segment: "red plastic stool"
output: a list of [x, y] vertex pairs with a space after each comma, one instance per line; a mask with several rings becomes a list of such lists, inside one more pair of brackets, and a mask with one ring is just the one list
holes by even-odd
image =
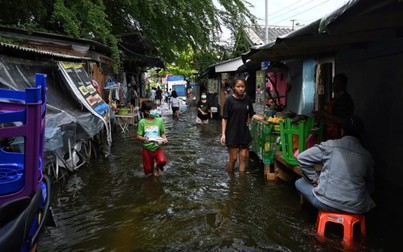
[[331, 222], [343, 225], [343, 241], [348, 242], [352, 241], [354, 228], [354, 224], [360, 222], [361, 235], [364, 236], [366, 235], [365, 220], [365, 216], [360, 214], [332, 213], [319, 210], [317, 220], [317, 233], [322, 236], [324, 236], [326, 224], [327, 222]]

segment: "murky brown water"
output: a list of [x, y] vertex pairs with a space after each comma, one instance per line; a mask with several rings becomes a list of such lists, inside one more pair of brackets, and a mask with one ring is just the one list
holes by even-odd
[[[323, 243], [318, 242], [315, 235], [316, 212], [311, 209], [300, 208], [299, 198], [292, 182], [266, 182], [263, 176], [263, 164], [252, 155], [247, 174], [241, 177], [237, 171], [231, 175], [226, 172], [227, 150], [219, 142], [220, 120], [212, 120], [208, 126], [196, 126], [194, 122], [196, 115], [191, 107], [178, 121], [172, 120], [170, 111], [164, 111], [164, 118], [170, 143], [164, 147], [168, 162], [167, 169], [161, 177], [145, 177], [142, 168], [140, 143], [134, 140], [134, 125], [128, 135], [122, 135], [119, 131], [115, 133], [110, 156], [106, 159], [93, 160], [91, 166], [82, 168], [65, 182], [60, 182], [52, 187], [52, 207], [57, 227], [47, 227], [40, 237], [37, 251], [334, 251], [341, 250], [340, 243], [331, 239]], [[367, 232], [370, 238], [356, 249], [360, 251], [383, 251], [377, 247], [376, 233]]]

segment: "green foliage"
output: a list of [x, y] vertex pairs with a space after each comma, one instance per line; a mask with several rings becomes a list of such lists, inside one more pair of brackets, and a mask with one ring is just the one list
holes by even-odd
[[6, 38], [0, 37], [0, 42], [4, 43], [13, 44], [18, 44], [18, 41], [14, 39], [10, 38]]
[[72, 0], [68, 1], [62, 0], [55, 0], [54, 9], [51, 18], [51, 23], [52, 23], [67, 35], [76, 38], [83, 38], [96, 40], [110, 47], [111, 49], [111, 56], [113, 60], [113, 72], [118, 73], [120, 66], [121, 59], [118, 44], [117, 38], [113, 35], [111, 33], [112, 24], [108, 21], [105, 7], [102, 0], [95, 0], [91, 1], [85, 0]]
[[114, 65], [114, 71], [118, 71], [120, 66], [120, 54], [118, 49], [119, 37], [125, 34], [137, 33], [141, 35], [142, 41], [145, 45], [145, 54], [162, 58], [175, 71], [181, 71], [185, 74], [197, 71], [226, 58], [240, 54], [239, 50], [246, 46], [240, 46], [241, 40], [237, 41], [238, 50], [233, 50], [228, 44], [220, 40], [222, 33], [222, 27], [228, 28], [236, 39], [238, 33], [246, 23], [254, 23], [255, 18], [248, 10], [249, 3], [245, 0], [33, 0], [29, 1], [23, 0], [8, 1], [4, 0], [2, 4], [2, 9], [7, 11], [0, 12], [0, 24], [28, 28], [32, 30], [54, 32], [70, 36], [74, 38], [85, 38], [98, 41], [111, 48]]
[[77, 38], [79, 38], [80, 34], [80, 28], [79, 21], [76, 16], [72, 9], [67, 8], [64, 3], [64, 0], [56, 0], [54, 6], [54, 10], [51, 18], [51, 22], [56, 24], [54, 25], [59, 26], [61, 26], [62, 29], [66, 35], [71, 36]]
[[84, 38], [97, 40], [107, 45], [111, 32], [112, 24], [108, 21], [105, 7], [102, 0], [95, 0], [91, 1], [87, 0], [71, 0], [67, 1], [63, 0], [56, 0], [50, 20], [54, 27], [57, 27], [62, 30], [64, 34], [77, 38]]

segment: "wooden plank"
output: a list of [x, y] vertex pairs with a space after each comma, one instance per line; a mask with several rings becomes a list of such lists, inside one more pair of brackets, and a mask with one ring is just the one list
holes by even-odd
[[[276, 151], [274, 155], [275, 162], [277, 161], [277, 168], [284, 169], [284, 168], [294, 172], [296, 174], [300, 176], [302, 176], [302, 173], [300, 167], [298, 166], [289, 165], [283, 158], [282, 156], [282, 152], [280, 151]], [[281, 165], [278, 164], [279, 162]]]
[[[278, 177], [285, 181], [288, 181], [292, 179], [292, 176], [290, 176], [290, 172], [291, 172], [301, 177], [302, 177], [302, 172], [299, 166], [296, 166], [290, 165], [283, 159], [281, 151], [276, 151], [274, 155], [274, 166], [277, 177]], [[320, 172], [322, 168], [322, 164], [315, 164], [315, 171]]]

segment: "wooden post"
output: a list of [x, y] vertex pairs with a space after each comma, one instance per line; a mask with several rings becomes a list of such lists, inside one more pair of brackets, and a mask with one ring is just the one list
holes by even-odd
[[267, 180], [272, 181], [276, 180], [277, 179], [277, 175], [274, 168], [269, 164], [268, 164], [264, 166], [264, 175]]

